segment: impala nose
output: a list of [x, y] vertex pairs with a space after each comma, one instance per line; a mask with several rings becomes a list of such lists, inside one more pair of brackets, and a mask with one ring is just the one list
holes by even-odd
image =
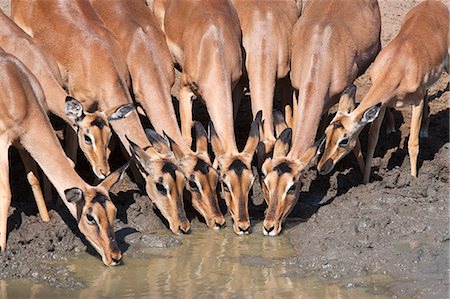
[[180, 231], [184, 234], [190, 234], [191, 230], [190, 229], [190, 225], [180, 225], [179, 227]]
[[220, 223], [216, 221], [215, 222], [215, 226], [214, 227], [215, 229], [219, 229], [223, 227], [225, 223], [225, 222]]
[[319, 174], [324, 175], [330, 173], [333, 168], [333, 161], [330, 159], [328, 159], [319, 169]]
[[269, 228], [264, 227], [264, 228], [268, 234], [269, 233], [272, 232], [274, 230], [274, 226], [273, 226]]
[[249, 226], [245, 228], [244, 228], [240, 226], [239, 227], [239, 231], [245, 234], [248, 234], [249, 232], [250, 226]]
[[120, 264], [123, 256], [122, 255], [120, 251], [113, 251], [111, 254], [112, 266]]

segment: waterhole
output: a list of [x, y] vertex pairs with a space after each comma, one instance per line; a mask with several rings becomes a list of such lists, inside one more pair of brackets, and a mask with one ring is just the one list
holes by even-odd
[[[357, 288], [345, 283], [333, 283], [303, 275], [293, 274], [296, 268], [287, 266], [283, 261], [296, 254], [286, 235], [265, 238], [261, 232], [261, 225], [255, 225], [253, 234], [246, 236], [236, 236], [230, 226], [218, 231], [209, 230], [200, 225], [194, 225], [192, 234], [185, 236], [176, 236], [183, 244], [173, 248], [148, 248], [143, 251], [142, 258], [133, 258], [125, 256], [122, 266], [110, 268], [103, 266], [100, 260], [87, 254], [81, 254], [67, 262], [67, 268], [83, 281], [86, 289], [63, 289], [27, 280], [0, 281], [0, 299], [21, 298], [189, 298], [362, 298], [387, 298], [377, 282], [377, 287]], [[170, 235], [166, 232], [157, 232], [162, 235]]]

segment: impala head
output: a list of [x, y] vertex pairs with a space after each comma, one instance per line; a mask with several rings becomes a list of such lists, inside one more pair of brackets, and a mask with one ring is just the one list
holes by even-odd
[[380, 104], [374, 106], [368, 109], [361, 115], [354, 110], [355, 104], [354, 100], [356, 91], [356, 87], [352, 85], [342, 94], [339, 104], [338, 111], [328, 127], [326, 128], [325, 133], [326, 142], [323, 155], [317, 166], [319, 173], [325, 175], [332, 171], [335, 165], [355, 147], [359, 134], [366, 124], [374, 121], [377, 117], [381, 108]]
[[257, 116], [252, 123], [248, 139], [244, 149], [241, 153], [229, 153], [225, 152], [223, 144], [226, 140], [221, 141], [218, 136], [211, 121], [209, 126], [210, 134], [210, 141], [218, 163], [220, 174], [221, 195], [224, 198], [233, 220], [234, 221], [233, 228], [236, 234], [248, 234], [250, 230], [250, 221], [248, 211], [248, 195], [255, 178], [252, 172], [251, 163], [259, 141], [259, 129], [262, 113], [258, 112]]
[[94, 173], [99, 179], [104, 179], [110, 172], [108, 161], [110, 151], [108, 147], [112, 133], [109, 122], [124, 118], [130, 114], [135, 108], [133, 104], [125, 104], [108, 110], [104, 112], [98, 111], [90, 113], [85, 111], [81, 103], [74, 98], [67, 96], [66, 101], [65, 113], [71, 121], [73, 126], [76, 127], [79, 145], [92, 167]]
[[68, 202], [76, 204], [78, 213], [77, 217], [79, 230], [96, 250], [101, 255], [103, 263], [108, 266], [114, 266], [120, 263], [122, 258], [122, 254], [118, 248], [115, 238], [114, 227], [114, 222], [116, 215], [116, 208], [110, 199], [109, 194], [109, 189], [121, 179], [124, 172], [129, 165], [128, 163], [109, 175], [97, 186], [92, 186], [86, 185], [85, 189], [77, 188], [73, 188], [63, 191]]
[[292, 134], [291, 128], [286, 128], [280, 135], [275, 143], [273, 154], [273, 158], [268, 158], [263, 164], [261, 174], [262, 188], [265, 200], [268, 206], [263, 224], [263, 231], [264, 235], [275, 236], [279, 234], [282, 228], [282, 223], [289, 214], [296, 203], [298, 199], [300, 188], [300, 178], [302, 171], [314, 163], [320, 152], [319, 150], [322, 144], [324, 139], [319, 140], [302, 155], [299, 160], [290, 159], [286, 157], [290, 149]]
[[179, 165], [186, 178], [186, 188], [191, 194], [191, 199], [193, 207], [201, 214], [209, 228], [220, 229], [225, 223], [225, 219], [220, 210], [216, 190], [219, 175], [216, 169], [212, 167], [208, 153], [208, 145], [207, 134], [202, 124], [198, 122], [194, 122], [194, 127], [196, 143], [196, 151], [190, 154], [174, 152], [179, 162]]
[[164, 138], [154, 131], [149, 129], [145, 131], [152, 146], [145, 149], [143, 149], [129, 140], [131, 152], [137, 165], [143, 174], [146, 182], [146, 192], [152, 201], [167, 220], [171, 230], [174, 234], [186, 233], [190, 233], [190, 223], [187, 218], [185, 213], [183, 199], [183, 191], [185, 183], [184, 175], [179, 169], [174, 155], [172, 150], [179, 151], [178, 145], [173, 142]]

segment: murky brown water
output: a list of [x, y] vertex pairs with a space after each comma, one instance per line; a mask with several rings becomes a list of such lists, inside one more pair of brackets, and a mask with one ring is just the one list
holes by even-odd
[[[184, 244], [176, 248], [153, 248], [145, 250], [145, 258], [141, 259], [126, 257], [122, 266], [111, 268], [106, 267], [96, 258], [86, 254], [81, 255], [69, 262], [67, 267], [85, 282], [87, 288], [75, 290], [57, 289], [44, 284], [38, 284], [28, 280], [0, 281], [0, 298], [113, 298], [208, 298], [212, 297], [231, 298], [265, 298], [350, 298], [386, 298], [382, 295], [374, 295], [361, 288], [349, 288], [317, 279], [286, 275], [290, 270], [280, 261], [295, 254], [287, 238], [283, 236], [272, 238], [265, 237], [258, 233], [261, 228], [257, 225], [254, 233], [248, 236], [236, 236], [230, 227], [220, 231], [213, 231], [199, 226], [195, 227], [191, 235], [179, 237]], [[370, 288], [372, 292], [383, 293], [379, 288], [380, 280], [378, 279], [375, 287]]]

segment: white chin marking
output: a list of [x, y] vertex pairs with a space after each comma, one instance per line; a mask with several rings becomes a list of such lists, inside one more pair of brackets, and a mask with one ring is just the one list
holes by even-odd
[[268, 236], [268, 232], [263, 228], [263, 234], [266, 236]]
[[214, 227], [215, 230], [219, 230], [220, 228], [220, 226], [216, 225]]
[[279, 233], [275, 231], [271, 231], [269, 234], [269, 236], [277, 236], [278, 234]]

